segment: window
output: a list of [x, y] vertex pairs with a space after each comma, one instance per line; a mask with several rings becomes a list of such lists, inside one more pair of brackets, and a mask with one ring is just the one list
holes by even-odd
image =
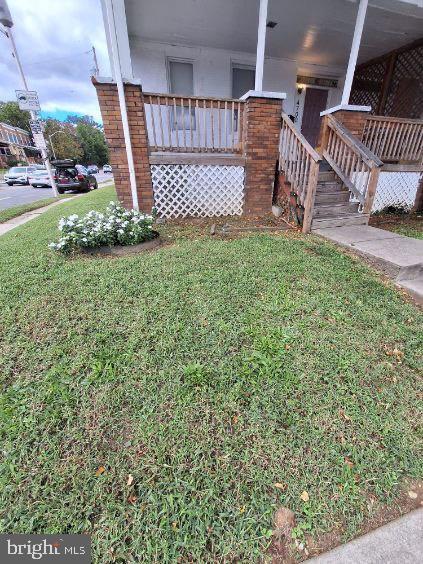
[[[168, 61], [169, 81], [170, 92], [177, 95], [190, 97], [194, 94], [193, 81], [193, 64], [189, 62], [170, 60]], [[191, 113], [189, 109], [184, 107], [177, 107], [176, 110], [172, 109], [172, 126], [174, 130], [190, 129], [190, 122], [195, 130], [195, 108], [191, 108]]]
[[[239, 98], [243, 95], [250, 90], [254, 90], [255, 84], [255, 68], [249, 67], [242, 65], [233, 65], [232, 70], [232, 98]], [[235, 110], [234, 121], [234, 130], [238, 132], [238, 110]]]
[[232, 98], [239, 98], [243, 95], [250, 90], [254, 90], [255, 84], [255, 69], [244, 65], [233, 65], [232, 70]]

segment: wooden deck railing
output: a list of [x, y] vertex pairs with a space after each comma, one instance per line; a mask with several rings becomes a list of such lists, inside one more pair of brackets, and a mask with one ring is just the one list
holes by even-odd
[[319, 164], [321, 157], [312, 147], [300, 132], [296, 128], [287, 114], [282, 113], [282, 122], [280, 138], [279, 155], [279, 168], [284, 174], [286, 179], [291, 185], [292, 191], [296, 193], [301, 203], [304, 207], [303, 232], [307, 233], [310, 231], [319, 171]]
[[150, 150], [154, 152], [167, 151], [187, 153], [220, 153], [241, 154], [243, 150], [243, 134], [244, 102], [240, 100], [190, 96], [179, 96], [168, 94], [144, 93], [144, 100]]
[[331, 115], [326, 115], [323, 132], [322, 147], [323, 156], [345, 185], [359, 201], [363, 208], [363, 213], [370, 213], [376, 190], [380, 169], [383, 163], [379, 158], [360, 141], [341, 123]]
[[370, 116], [366, 119], [366, 123], [362, 138], [363, 144], [383, 161], [391, 161], [413, 162], [417, 164], [421, 164], [423, 159], [423, 120], [416, 120], [400, 118], [380, 116]]

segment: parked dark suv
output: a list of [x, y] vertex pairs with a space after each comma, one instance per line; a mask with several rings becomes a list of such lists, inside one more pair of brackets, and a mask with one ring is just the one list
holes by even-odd
[[56, 170], [56, 182], [58, 191], [61, 195], [67, 190], [73, 190], [83, 192], [98, 188], [97, 180], [94, 175], [90, 174], [84, 166], [75, 163], [75, 161], [70, 159], [52, 161], [52, 165]]

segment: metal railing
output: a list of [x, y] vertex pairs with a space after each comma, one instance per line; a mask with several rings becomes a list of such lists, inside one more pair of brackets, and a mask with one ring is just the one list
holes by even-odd
[[242, 100], [191, 96], [179, 96], [168, 94], [143, 93], [150, 150], [154, 152], [165, 151], [199, 153], [220, 153], [241, 154], [243, 150], [244, 108], [245, 104]]

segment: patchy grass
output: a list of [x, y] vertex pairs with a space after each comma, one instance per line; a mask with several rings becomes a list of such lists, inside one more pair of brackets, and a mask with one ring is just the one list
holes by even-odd
[[423, 214], [414, 214], [400, 215], [396, 216], [391, 214], [386, 214], [379, 216], [373, 216], [370, 221], [370, 225], [394, 232], [402, 235], [419, 239], [423, 239]]
[[[319, 238], [289, 233], [280, 235], [257, 234], [231, 240], [185, 237], [182, 227], [172, 235], [173, 244], [156, 251], [125, 258], [63, 257], [48, 250], [47, 243], [57, 237], [56, 225], [60, 215], [104, 208], [113, 193], [108, 187], [61, 206], [0, 238], [0, 306], [2, 311], [0, 369], [2, 376], [0, 493], [1, 531], [28, 533], [89, 533], [93, 538], [94, 562], [259, 561], [270, 547], [274, 510], [282, 504], [296, 512], [298, 536], [342, 528], [345, 538], [355, 535], [371, 511], [369, 498], [390, 504], [398, 494], [404, 480], [420, 478], [422, 458], [418, 452], [421, 313], [366, 266]], [[309, 501], [301, 500], [302, 491], [308, 491]]]
[[[57, 201], [58, 198], [52, 197], [25, 204], [19, 205], [9, 208], [0, 211], [0, 223], [4, 223], [27, 212], [35, 210], [48, 205]], [[60, 199], [70, 197], [70, 195], [60, 196]]]

